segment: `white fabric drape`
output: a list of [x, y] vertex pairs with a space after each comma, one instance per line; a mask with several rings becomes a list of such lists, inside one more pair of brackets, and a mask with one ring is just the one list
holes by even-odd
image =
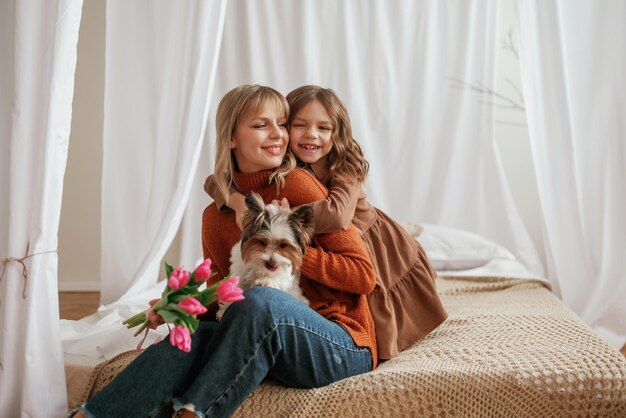
[[0, 10], [0, 128], [0, 259], [23, 257], [29, 243], [29, 258], [24, 261], [28, 280], [23, 279], [23, 266], [17, 261], [8, 261], [0, 287], [0, 363], [0, 417], [60, 417], [66, 410], [66, 394], [62, 352], [59, 333], [57, 270], [57, 238], [61, 206], [61, 200], [69, 137], [78, 34], [83, 1], [52, 0], [43, 2], [1, 2]]
[[102, 198], [102, 225], [101, 302], [106, 303], [144, 291], [157, 281], [160, 262], [176, 233], [187, 201], [200, 153], [213, 87], [227, 0], [174, 2], [129, 1], [107, 1], [104, 140]]
[[[495, 149], [492, 126], [493, 109], [478, 102], [480, 98], [468, 91], [452, 89], [451, 77], [493, 87], [498, 5], [496, 1], [484, 2], [313, 0], [295, 2], [275, 0], [231, 1], [228, 10], [214, 98], [216, 104], [225, 92], [238, 84], [257, 83], [271, 85], [285, 93], [302, 84], [316, 84], [334, 88], [350, 112], [354, 132], [372, 166], [367, 186], [371, 202], [398, 220], [443, 224], [477, 232], [507, 247], [536, 274], [543, 275], [543, 267], [514, 205]], [[182, 232], [183, 250], [196, 249], [192, 259], [200, 254], [198, 235], [201, 211], [207, 202], [200, 189], [201, 180], [214, 169], [210, 150], [199, 170]], [[214, 146], [214, 112], [210, 119], [208, 143]]]
[[515, 208], [498, 161], [492, 130], [493, 111], [470, 92], [452, 88], [451, 77], [493, 87], [497, 2], [379, 1], [308, 0], [299, 2], [274, 0], [252, 1], [230, 1], [225, 11], [224, 30], [216, 71], [205, 143], [198, 169], [194, 171], [202, 124], [192, 124], [205, 103], [186, 96], [202, 90], [206, 99], [210, 86], [190, 90], [188, 73], [197, 73], [194, 57], [203, 56], [193, 42], [204, 37], [191, 34], [216, 25], [198, 23], [200, 11], [179, 11], [147, 4], [108, 2], [102, 231], [102, 275], [103, 303], [123, 295], [125, 299], [104, 309], [63, 338], [67, 353], [110, 357], [127, 346], [119, 319], [140, 305], [139, 295], [159, 290], [153, 285], [159, 263], [178, 225], [179, 212], [190, 195], [182, 226], [181, 262], [188, 267], [201, 256], [200, 224], [202, 212], [209, 200], [200, 187], [213, 168], [216, 105], [226, 91], [242, 83], [270, 84], [285, 93], [302, 84], [318, 84], [334, 88], [350, 110], [354, 131], [372, 165], [367, 187], [372, 202], [399, 220], [444, 224], [475, 231], [507, 247], [538, 275], [543, 269]]
[[537, 173], [539, 196], [544, 219], [545, 243], [549, 277], [565, 303], [577, 313], [604, 338], [619, 349], [626, 341], [626, 218], [626, 85], [623, 78], [626, 73], [626, 31], [623, 23], [626, 18], [626, 3], [618, 1], [519, 1], [521, 69], [533, 157]]

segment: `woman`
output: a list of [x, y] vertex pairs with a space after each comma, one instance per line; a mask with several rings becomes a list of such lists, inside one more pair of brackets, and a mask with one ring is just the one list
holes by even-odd
[[[114, 416], [118, 417], [169, 416], [174, 409], [182, 417], [230, 416], [264, 378], [269, 377], [288, 386], [303, 388], [317, 387], [373, 369], [377, 363], [376, 341], [373, 322], [365, 296], [374, 289], [375, 277], [367, 252], [354, 227], [316, 237], [306, 251], [301, 268], [301, 286], [309, 306], [276, 289], [259, 287], [247, 290], [243, 301], [231, 305], [220, 322], [204, 320], [192, 339], [191, 352], [185, 353], [164, 342], [151, 346], [105, 388], [86, 403], [75, 416]], [[242, 192], [256, 191], [267, 202], [285, 197], [294, 204], [298, 205], [326, 198], [327, 190], [308, 172], [301, 169], [293, 170], [294, 162], [290, 153], [286, 158], [289, 137], [286, 128], [288, 108], [285, 98], [272, 88], [260, 86], [239, 86], [225, 95], [217, 110], [217, 152], [215, 169], [217, 186], [226, 194], [232, 182]], [[233, 211], [221, 212], [214, 203], [204, 211], [202, 234], [204, 257], [212, 259], [220, 280], [229, 271], [230, 248], [241, 238]]]

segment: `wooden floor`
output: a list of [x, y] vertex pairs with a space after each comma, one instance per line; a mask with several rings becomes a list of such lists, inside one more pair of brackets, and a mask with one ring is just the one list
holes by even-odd
[[60, 315], [61, 319], [65, 319], [78, 320], [97, 311], [99, 304], [100, 292], [59, 292], [59, 297]]
[[[59, 292], [60, 315], [61, 319], [68, 319], [75, 320], [80, 319], [95, 312], [98, 309], [100, 293], [98, 292]], [[620, 351], [626, 358], [626, 343]]]

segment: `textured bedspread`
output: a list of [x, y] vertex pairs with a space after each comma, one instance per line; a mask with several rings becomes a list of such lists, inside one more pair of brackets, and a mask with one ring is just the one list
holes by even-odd
[[[382, 364], [374, 371], [364, 375], [343, 380], [322, 388], [309, 390], [289, 389], [266, 381], [238, 410], [235, 417], [401, 417], [405, 416], [470, 417], [494, 416], [527, 417], [599, 416], [626, 417], [626, 362], [623, 356], [598, 336], [544, 287], [542, 283], [530, 280], [484, 278], [440, 277], [438, 281], [438, 288], [450, 318], [426, 338], [404, 352], [397, 358]], [[74, 389], [75, 397], [84, 398], [98, 390], [137, 355], [130, 351], [96, 367], [87, 386], [81, 390]]]

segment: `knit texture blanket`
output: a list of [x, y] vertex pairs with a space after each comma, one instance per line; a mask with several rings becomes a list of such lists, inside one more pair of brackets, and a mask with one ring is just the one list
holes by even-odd
[[[322, 388], [305, 390], [286, 388], [269, 381], [264, 382], [235, 413], [234, 417], [451, 417], [488, 417], [499, 416], [522, 417], [558, 417], [581, 416], [626, 417], [626, 361], [620, 353], [601, 339], [539, 281], [499, 278], [443, 277], [437, 279], [438, 290], [450, 316], [439, 328], [392, 360], [382, 363], [373, 372], [340, 381]], [[136, 356], [136, 352], [127, 352], [95, 367], [81, 397], [86, 399], [104, 386]]]

